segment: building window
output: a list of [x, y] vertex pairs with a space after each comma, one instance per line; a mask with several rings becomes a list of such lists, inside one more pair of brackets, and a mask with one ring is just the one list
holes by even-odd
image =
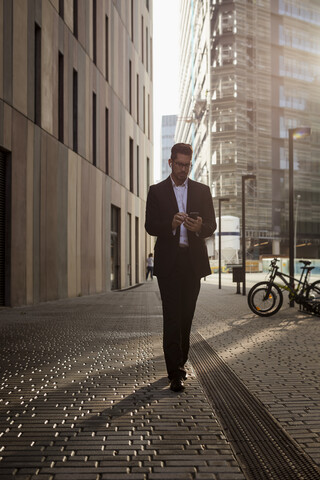
[[59, 0], [59, 14], [62, 19], [64, 19], [64, 0]]
[[149, 141], [151, 137], [151, 125], [150, 108], [150, 96], [148, 93], [148, 137]]
[[41, 124], [41, 28], [35, 23], [35, 36], [34, 57], [35, 55], [34, 62], [34, 70], [35, 68], [34, 77], [34, 113], [35, 123], [40, 126]]
[[129, 62], [129, 113], [132, 114], [132, 63], [130, 59]]
[[147, 156], [146, 173], [146, 177], [147, 175], [146, 181], [147, 193], [148, 193], [150, 186], [150, 158], [148, 157]]
[[152, 38], [150, 38], [150, 78], [152, 82], [153, 79], [153, 53]]
[[134, 180], [133, 182], [134, 172], [134, 155], [133, 140], [131, 137], [129, 140], [129, 183], [130, 191], [133, 192]]
[[109, 111], [107, 107], [105, 110], [105, 164], [106, 174], [109, 175]]
[[219, 64], [220, 66], [230, 64], [232, 64], [234, 59], [234, 46], [231, 44], [224, 44], [220, 46], [219, 55]]
[[74, 30], [74, 34], [75, 38], [78, 38], [78, 0], [73, 0], [73, 16]]
[[148, 43], [148, 26], [146, 29], [146, 71], [148, 72], [149, 65], [148, 56], [149, 58]]
[[249, 66], [253, 66], [255, 61], [255, 56], [254, 41], [253, 36], [249, 35], [247, 37], [247, 59]]
[[220, 17], [220, 23], [221, 21], [220, 28], [220, 34], [231, 33], [233, 32], [234, 18], [234, 12], [231, 10], [225, 10], [227, 11], [223, 11]]
[[78, 150], [78, 75], [77, 71], [73, 68], [73, 149], [76, 153]]
[[144, 63], [144, 19], [142, 15], [141, 17], [141, 55], [142, 63]]
[[64, 58], [63, 54], [59, 51], [58, 70], [58, 137], [59, 141], [63, 143], [64, 139]]
[[137, 107], [136, 105], [137, 111], [137, 123], [139, 126], [139, 76], [137, 73], [137, 83], [136, 87], [137, 91], [136, 93], [136, 97]]
[[248, 131], [253, 131], [254, 127], [256, 123], [256, 117], [255, 106], [253, 102], [248, 100], [247, 103], [247, 127]]
[[136, 171], [137, 169], [136, 176], [137, 180], [136, 191], [137, 196], [139, 196], [139, 192], [140, 188], [139, 189], [140, 179], [140, 166], [139, 151], [139, 147], [137, 144], [137, 150], [136, 167]]
[[105, 21], [105, 65], [105, 75], [106, 81], [109, 81], [109, 19], [107, 15], [106, 14]]
[[97, 142], [96, 119], [97, 115], [96, 100], [96, 95], [93, 91], [92, 100], [93, 100], [92, 105], [92, 151], [93, 165], [96, 166], [97, 164]]
[[149, 12], [149, 0], [146, 0], [146, 7]]
[[137, 217], [135, 217], [135, 281], [137, 285], [139, 282], [139, 251], [140, 247], [139, 234], [139, 218]]
[[133, 4], [134, 0], [131, 0], [131, 39], [132, 43], [134, 39], [134, 6]]
[[131, 214], [127, 212], [127, 233], [126, 237], [127, 255], [127, 285], [131, 286], [132, 284], [132, 233], [131, 218]]
[[145, 85], [143, 88], [143, 130], [145, 134], [145, 121], [146, 119], [145, 110], [146, 107], [145, 102], [146, 104], [145, 100]]
[[97, 61], [97, 4], [96, 0], [93, 0], [93, 26], [92, 24], [93, 32], [93, 61], [96, 65]]

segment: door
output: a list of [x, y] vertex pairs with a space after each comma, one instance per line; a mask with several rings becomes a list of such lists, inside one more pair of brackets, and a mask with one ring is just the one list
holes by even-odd
[[0, 149], [0, 305], [2, 306], [10, 304], [9, 286], [10, 284], [9, 268], [10, 248], [10, 218], [9, 214], [10, 210], [10, 180], [9, 173], [10, 175], [9, 162], [9, 153], [6, 152]]
[[120, 209], [112, 205], [111, 206], [111, 290], [120, 289], [120, 226]]
[[135, 217], [135, 283], [138, 284], [139, 282], [139, 262], [140, 264], [139, 255], [139, 248], [140, 250], [139, 241], [139, 218], [137, 217]]

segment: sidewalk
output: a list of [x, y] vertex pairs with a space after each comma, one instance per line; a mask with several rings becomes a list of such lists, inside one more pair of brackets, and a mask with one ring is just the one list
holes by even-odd
[[[319, 349], [320, 327], [320, 318], [299, 311], [297, 307], [289, 308], [288, 295], [284, 295], [284, 302], [280, 311], [275, 316], [263, 318], [252, 314], [247, 305], [246, 297], [235, 293], [236, 289], [234, 284], [227, 285], [227, 279], [223, 280], [221, 291], [214, 283], [215, 278], [203, 283], [193, 328], [203, 335], [207, 341], [238, 376], [247, 387], [264, 405], [285, 430], [313, 460], [316, 464], [320, 465], [320, 375]], [[263, 281], [260, 274], [251, 274], [253, 278], [247, 280], [247, 291], [257, 281]]]
[[[199, 370], [198, 336], [192, 347], [194, 361], [188, 365], [188, 376], [186, 392], [179, 394], [169, 391], [162, 351], [162, 325], [161, 304], [156, 280], [131, 290], [44, 304], [37, 306], [0, 311], [0, 348], [1, 370], [0, 413], [0, 479], [101, 480], [135, 479], [140, 480], [238, 480], [246, 478], [245, 470], [226, 429], [221, 412], [213, 408], [210, 395]], [[209, 277], [202, 285], [193, 330], [195, 335], [201, 335], [210, 352], [216, 352], [224, 365], [238, 376], [244, 388], [261, 400], [270, 412], [315, 463], [320, 464], [320, 404], [318, 346], [320, 319], [302, 314], [284, 305], [277, 316], [262, 320], [250, 313], [244, 296], [235, 294], [235, 286], [224, 286], [220, 291]]]

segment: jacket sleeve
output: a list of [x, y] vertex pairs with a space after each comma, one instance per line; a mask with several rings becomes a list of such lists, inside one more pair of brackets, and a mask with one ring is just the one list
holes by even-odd
[[162, 236], [166, 236], [168, 237], [173, 235], [172, 230], [172, 218], [166, 213], [162, 207], [159, 196], [155, 191], [154, 186], [151, 186], [148, 193], [146, 209], [145, 229], [149, 235], [160, 237]]
[[199, 233], [199, 237], [206, 238], [212, 236], [217, 227], [215, 215], [211, 193], [209, 187], [205, 186], [203, 194], [203, 210], [202, 225], [201, 229]]

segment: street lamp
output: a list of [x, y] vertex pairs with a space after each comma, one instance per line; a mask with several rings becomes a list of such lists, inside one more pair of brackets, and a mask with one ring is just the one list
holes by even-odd
[[[295, 249], [294, 242], [294, 194], [293, 173], [294, 169], [293, 160], [293, 140], [303, 139], [311, 135], [311, 127], [297, 127], [299, 128], [290, 129], [288, 130], [289, 134], [289, 274], [291, 278], [290, 283], [291, 288], [294, 289], [294, 254], [295, 256], [294, 247]], [[290, 307], [294, 307], [294, 300], [290, 300]]]
[[301, 198], [301, 195], [297, 195], [296, 200], [295, 213], [295, 217], [294, 236], [294, 250], [295, 260], [297, 257], [297, 249], [296, 251], [297, 243], [297, 228], [298, 218], [299, 202]]
[[219, 199], [218, 197], [219, 207], [219, 289], [221, 289], [221, 202], [225, 201], [229, 201], [229, 198], [227, 197], [220, 197]]
[[256, 175], [252, 174], [248, 174], [246, 175], [242, 175], [242, 260], [243, 282], [243, 295], [246, 295], [246, 248], [245, 227], [245, 181], [247, 180], [251, 180], [256, 179]]

